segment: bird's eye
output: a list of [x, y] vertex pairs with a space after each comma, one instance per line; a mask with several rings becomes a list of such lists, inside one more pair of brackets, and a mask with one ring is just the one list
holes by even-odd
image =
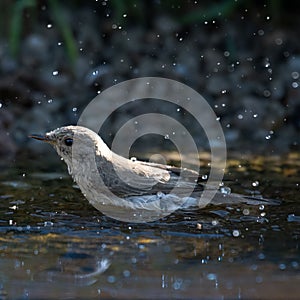
[[72, 146], [73, 142], [73, 139], [71, 138], [66, 138], [64, 141], [65, 145], [68, 146]]

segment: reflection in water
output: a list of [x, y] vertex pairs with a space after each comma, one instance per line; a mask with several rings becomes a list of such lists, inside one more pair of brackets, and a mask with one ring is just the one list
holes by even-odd
[[[24, 169], [7, 170], [0, 173], [0, 299], [51, 299], [64, 298], [75, 299], [123, 297], [128, 298], [232, 298], [297, 299], [299, 292], [300, 267], [299, 248], [299, 206], [298, 202], [300, 175], [300, 159], [294, 156], [292, 161], [285, 159], [283, 163], [277, 160], [267, 163], [257, 158], [250, 163], [230, 160], [226, 184], [235, 192], [246, 194], [259, 193], [266, 197], [284, 199], [281, 206], [224, 205], [207, 207], [201, 210], [185, 210], [179, 211], [159, 221], [145, 224], [132, 224], [119, 222], [104, 216], [90, 206], [78, 190], [72, 187], [72, 181], [59, 168], [57, 174], [37, 176], [38, 172], [29, 168], [24, 176]], [[293, 170], [293, 176], [289, 176], [289, 167]]]
[[109, 260], [105, 258], [101, 259], [92, 256], [85, 253], [68, 252], [59, 257], [56, 267], [47, 269], [43, 271], [38, 274], [39, 280], [44, 277], [46, 281], [56, 282], [62, 280], [66, 282], [70, 282], [76, 285], [81, 286], [86, 286], [94, 284], [97, 280], [96, 277], [108, 269], [110, 264]]

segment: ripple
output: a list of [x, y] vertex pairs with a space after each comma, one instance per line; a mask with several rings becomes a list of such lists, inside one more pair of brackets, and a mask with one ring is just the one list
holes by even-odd
[[15, 188], [26, 189], [30, 188], [31, 186], [30, 184], [20, 181], [2, 181], [1, 184]]

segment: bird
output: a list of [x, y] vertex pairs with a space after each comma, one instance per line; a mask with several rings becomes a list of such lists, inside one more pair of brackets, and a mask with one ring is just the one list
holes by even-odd
[[[113, 152], [97, 133], [86, 127], [69, 125], [58, 128], [43, 135], [32, 134], [28, 137], [48, 143], [53, 146], [57, 153], [67, 165], [69, 173], [77, 184], [83, 194], [94, 207], [108, 215], [123, 221], [129, 221], [146, 222], [165, 216], [178, 209], [185, 209], [195, 207], [200, 208], [207, 205], [205, 201], [201, 203], [199, 199], [205, 189], [215, 189], [215, 187], [206, 187], [200, 180], [199, 173], [190, 169], [133, 159], [128, 159]], [[277, 200], [265, 199], [258, 197], [246, 196], [226, 191], [215, 191], [211, 204], [233, 204], [244, 203], [254, 205], [279, 204]]]

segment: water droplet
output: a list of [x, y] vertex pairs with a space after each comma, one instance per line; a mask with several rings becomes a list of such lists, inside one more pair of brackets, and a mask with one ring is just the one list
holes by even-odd
[[127, 16], [127, 14], [123, 14], [123, 17], [126, 18]]
[[44, 224], [45, 227], [52, 226], [54, 225], [54, 223], [50, 221], [45, 221]]
[[228, 187], [221, 187], [220, 190], [221, 193], [224, 194], [229, 195], [231, 193], [231, 189]]
[[285, 270], [286, 269], [286, 265], [284, 263], [280, 263], [279, 266], [278, 266], [280, 270]]
[[293, 88], [298, 88], [299, 84], [297, 82], [293, 82], [292, 85]]
[[53, 101], [53, 99], [50, 99], [47, 101], [50, 105]]
[[99, 72], [100, 71], [96, 70], [92, 72], [92, 74], [93, 76], [97, 76]]
[[241, 114], [240, 114], [236, 117], [241, 120], [242, 118], [243, 120], [243, 115]]
[[298, 269], [299, 267], [299, 263], [296, 261], [292, 261], [291, 264], [294, 269]]
[[57, 76], [59, 72], [57, 71], [53, 71], [52, 74], [53, 76]]
[[200, 177], [204, 180], [205, 180], [209, 177], [207, 176], [209, 175], [205, 174]]
[[212, 225], [214, 226], [218, 225], [219, 222], [216, 220], [212, 220]]
[[225, 51], [224, 54], [225, 57], [229, 57], [230, 56], [230, 52], [229, 51]]
[[51, 24], [47, 24], [47, 28], [49, 29], [52, 28], [53, 25]]
[[257, 187], [259, 185], [259, 181], [254, 181], [253, 183], [252, 181], [252, 186], [255, 187]]
[[266, 98], [270, 97], [271, 96], [271, 92], [268, 90], [264, 90], [264, 92], [263, 93]]
[[164, 139], [168, 140], [169, 138], [170, 140], [169, 134], [166, 134], [164, 137]]
[[178, 278], [176, 279], [175, 280], [175, 281], [172, 286], [173, 286], [174, 290], [178, 290], [181, 289], [181, 288], [183, 281], [182, 279]]
[[72, 110], [74, 112], [78, 111], [77, 110], [77, 107], [73, 107]]
[[2, 103], [0, 103], [0, 108], [2, 108]]
[[240, 231], [238, 230], [233, 230], [232, 234], [234, 237], [238, 237], [240, 235]]
[[267, 140], [271, 139], [271, 135], [268, 135], [264, 138]]
[[249, 209], [244, 209], [243, 212], [244, 215], [249, 215], [250, 213]]
[[62, 42], [58, 42], [57, 45], [60, 46], [62, 45]]
[[258, 116], [257, 112], [256, 114], [253, 114], [253, 118], [257, 118]]
[[275, 44], [279, 46], [283, 44], [283, 40], [280, 38], [276, 38], [275, 40]]
[[264, 97], [270, 97], [271, 96], [271, 92], [268, 90], [264, 90], [263, 93]]
[[250, 266], [250, 270], [255, 271], [259, 268], [258, 267], [256, 264], [254, 264]]
[[201, 223], [197, 223], [196, 227], [198, 230], [202, 230], [202, 224]]
[[136, 157], [132, 157], [129, 159], [133, 162], [136, 162], [137, 160], [137, 158]]
[[162, 198], [165, 194], [163, 192], [159, 191], [158, 190], [157, 194], [156, 194], [158, 199], [162, 199]]
[[217, 279], [217, 278], [216, 274], [212, 273], [208, 273], [210, 274], [207, 274], [207, 279], [212, 281]]
[[262, 203], [259, 207], [259, 210], [264, 210], [264, 205]]
[[116, 281], [116, 277], [112, 275], [111, 275], [107, 277], [107, 281], [110, 283], [114, 283]]
[[292, 78], [296, 80], [297, 79], [299, 78], [299, 73], [295, 71], [291, 73]]
[[134, 256], [131, 260], [132, 263], [135, 264], [137, 263], [137, 258], [135, 257]]

